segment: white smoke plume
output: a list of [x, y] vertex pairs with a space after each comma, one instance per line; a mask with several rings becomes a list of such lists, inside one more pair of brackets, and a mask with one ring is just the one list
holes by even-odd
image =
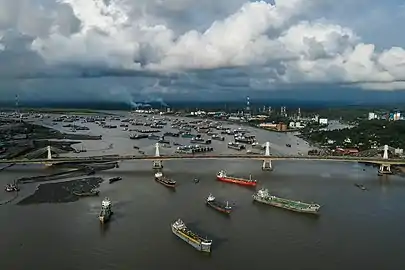
[[[329, 21], [321, 15], [315, 16], [313, 10], [337, 1], [305, 0], [245, 1], [237, 0], [44, 0], [40, 1], [0, 0], [0, 38], [0, 53], [8, 50], [4, 38], [13, 30], [31, 38], [26, 50], [36, 53], [46, 67], [96, 67], [137, 72], [184, 73], [191, 71], [235, 67], [256, 70], [250, 72], [250, 87], [267, 88], [274, 84], [305, 83], [330, 83], [357, 84], [367, 89], [405, 89], [405, 49], [400, 47], [377, 50], [375, 45], [366, 43], [351, 29]], [[169, 89], [155, 83], [148, 90], [165, 92]], [[3, 69], [0, 61], [0, 74]], [[348, 5], [353, 2], [342, 1]]]

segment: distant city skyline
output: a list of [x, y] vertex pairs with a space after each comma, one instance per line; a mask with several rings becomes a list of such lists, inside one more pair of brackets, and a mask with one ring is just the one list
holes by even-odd
[[393, 103], [405, 98], [405, 72], [402, 67], [405, 60], [405, 39], [399, 26], [405, 24], [405, 7], [400, 0], [375, 1], [289, 0], [258, 1], [236, 0], [209, 0], [205, 1], [185, 0], [120, 0], [98, 1], [94, 0], [78, 1], [37, 0], [33, 1], [0, 1], [0, 96], [0, 101], [10, 102], [17, 93], [22, 101], [76, 101], [125, 102], [180, 100], [238, 100], [249, 96], [253, 99], [274, 99], [328, 101], [337, 101], [347, 103]]

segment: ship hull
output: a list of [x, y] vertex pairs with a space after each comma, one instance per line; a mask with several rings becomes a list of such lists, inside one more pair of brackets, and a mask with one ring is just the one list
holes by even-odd
[[218, 212], [226, 214], [230, 214], [231, 213], [231, 209], [227, 209], [226, 210], [225, 205], [220, 204], [217, 202], [207, 201], [207, 205], [215, 210], [219, 211]]
[[257, 183], [252, 181], [248, 181], [243, 179], [239, 179], [230, 177], [223, 177], [217, 176], [217, 180], [220, 181], [230, 183], [238, 184], [238, 185], [254, 187], [258, 184]]
[[158, 178], [155, 178], [156, 181], [161, 184], [169, 188], [175, 188], [176, 186], [176, 182], [173, 183], [172, 181], [171, 183]]
[[99, 216], [99, 220], [101, 224], [107, 223], [110, 219], [112, 214], [112, 212], [107, 213], [109, 214], [101, 215]]
[[257, 202], [275, 207], [280, 208], [291, 211], [300, 213], [316, 215], [319, 215], [319, 211], [314, 210], [310, 209], [304, 209], [296, 208], [292, 207], [287, 204], [281, 203], [280, 202], [264, 200], [255, 196], [253, 196], [254, 201]]
[[179, 238], [193, 247], [197, 250], [202, 252], [209, 253], [211, 252], [211, 245], [209, 244], [205, 244], [188, 236], [179, 230], [176, 230], [172, 225], [172, 230], [173, 234], [177, 236]]

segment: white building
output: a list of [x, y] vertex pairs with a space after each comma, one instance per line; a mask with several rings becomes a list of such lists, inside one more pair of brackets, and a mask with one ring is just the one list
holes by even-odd
[[393, 120], [395, 121], [400, 120], [401, 116], [401, 113], [400, 112], [396, 112], [395, 114], [394, 112], [394, 119]]
[[326, 118], [319, 118], [319, 124], [327, 125], [328, 123], [328, 119]]
[[298, 122], [290, 122], [289, 124], [289, 128], [295, 129], [296, 128], [303, 128], [304, 126], [301, 122], [297, 121]]
[[377, 115], [373, 112], [369, 112], [368, 116], [368, 120], [370, 120], [377, 119]]
[[403, 155], [403, 149], [398, 149], [400, 148], [394, 150], [394, 151], [396, 155]]

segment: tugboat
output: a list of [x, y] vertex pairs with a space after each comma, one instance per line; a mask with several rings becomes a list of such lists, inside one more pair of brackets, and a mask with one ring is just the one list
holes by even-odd
[[253, 180], [250, 174], [249, 179], [240, 178], [231, 176], [228, 176], [224, 170], [221, 170], [221, 171], [217, 173], [217, 180], [224, 182], [233, 183], [245, 186], [253, 186], [253, 187], [257, 185], [257, 180]]
[[8, 192], [18, 192], [20, 190], [16, 182], [12, 183], [10, 183], [5, 186], [5, 191]]
[[364, 186], [364, 185], [356, 183], [355, 182], [355, 186], [359, 188], [364, 191], [368, 189]]
[[192, 246], [199, 251], [209, 253], [211, 252], [211, 248], [212, 240], [209, 240], [191, 231], [185, 224], [181, 219], [176, 220], [171, 226], [173, 234], [174, 234], [187, 243]]
[[298, 201], [291, 200], [277, 197], [273, 195], [270, 195], [267, 189], [260, 189], [254, 194], [252, 196], [255, 201], [277, 207], [292, 211], [303, 213], [314, 214], [318, 214], [321, 206], [318, 204], [310, 203], [306, 203]]
[[222, 213], [229, 214], [231, 213], [232, 209], [228, 202], [224, 203], [216, 200], [216, 198], [211, 194], [210, 193], [208, 197], [206, 200], [206, 204], [216, 210]]
[[109, 183], [111, 184], [118, 181], [122, 180], [122, 177], [114, 177], [109, 179]]
[[109, 221], [111, 216], [113, 213], [111, 209], [111, 203], [110, 199], [106, 197], [102, 202], [101, 210], [99, 215], [99, 219], [102, 224], [105, 223]]
[[173, 180], [164, 176], [162, 172], [161, 173], [160, 171], [155, 173], [155, 180], [165, 186], [171, 188], [175, 188], [176, 186], [176, 181]]

